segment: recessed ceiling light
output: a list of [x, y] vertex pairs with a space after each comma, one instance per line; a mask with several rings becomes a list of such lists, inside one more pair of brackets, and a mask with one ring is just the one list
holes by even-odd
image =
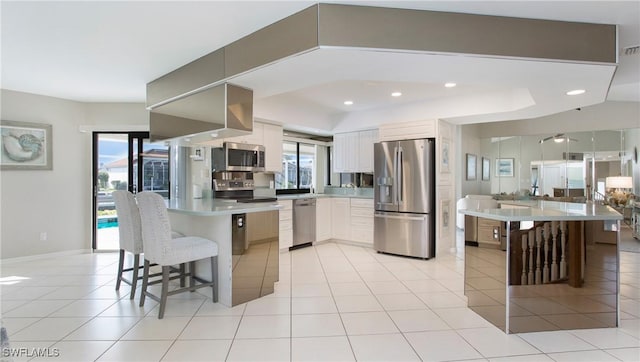
[[391, 96], [395, 97], [399, 97], [403, 94], [401, 92], [397, 91], [392, 93], [391, 92]]
[[452, 88], [456, 86], [457, 84], [453, 82], [446, 82], [444, 86], [448, 88]]
[[287, 133], [282, 134], [285, 136], [286, 136], [290, 135]]
[[344, 105], [353, 105], [354, 102], [349, 100], [345, 101], [344, 100]]
[[566, 94], [571, 96], [575, 95], [579, 95], [584, 93], [587, 91], [583, 89], [575, 89], [577, 90], [573, 90], [566, 92]]
[[217, 138], [218, 137], [218, 133], [212, 133], [209, 135], [213, 138]]

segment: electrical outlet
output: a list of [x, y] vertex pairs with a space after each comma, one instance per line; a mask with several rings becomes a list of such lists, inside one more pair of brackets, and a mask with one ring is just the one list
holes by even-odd
[[40, 232], [40, 241], [47, 241], [47, 232]]

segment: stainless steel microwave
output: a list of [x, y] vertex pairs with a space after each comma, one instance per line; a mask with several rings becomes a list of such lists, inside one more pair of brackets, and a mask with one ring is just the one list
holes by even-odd
[[263, 145], [258, 145], [239, 143], [225, 142], [221, 148], [212, 148], [212, 171], [238, 171], [257, 172], [264, 171], [265, 167], [265, 149]]

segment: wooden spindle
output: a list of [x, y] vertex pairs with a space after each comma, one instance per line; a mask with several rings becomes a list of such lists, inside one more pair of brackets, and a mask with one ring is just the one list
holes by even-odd
[[541, 248], [542, 240], [541, 233], [542, 229], [538, 226], [535, 230], [536, 244], [536, 259], [535, 280], [535, 284], [542, 284], [541, 265]]
[[566, 277], [567, 275], [566, 271], [567, 267], [566, 260], [566, 222], [561, 220], [560, 225], [560, 238], [561, 236], [560, 242], [561, 246], [560, 267], [560, 278], [562, 279]]
[[522, 253], [522, 270], [521, 281], [521, 285], [527, 285], [527, 279], [526, 264], [527, 254], [526, 256], [527, 250], [527, 234], [523, 234], [521, 237]]
[[[551, 281], [558, 280], [558, 275], [557, 252], [557, 222], [553, 221], [551, 224], [551, 229], [550, 235], [552, 242], [552, 254], [551, 275]], [[546, 227], [548, 231], [549, 223], [545, 223], [545, 227]]]
[[543, 270], [543, 283], [549, 283], [549, 276], [550, 272], [549, 267], [549, 239], [547, 233], [543, 233], [543, 240], [544, 246], [543, 261], [544, 265]]
[[530, 285], [534, 284], [534, 249], [535, 237], [535, 233], [532, 229], [528, 233], [529, 255], [529, 265], [528, 280], [528, 284]]

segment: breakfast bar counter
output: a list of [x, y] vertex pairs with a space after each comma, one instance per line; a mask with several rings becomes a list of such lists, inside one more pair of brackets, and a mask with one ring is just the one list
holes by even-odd
[[[246, 243], [246, 238], [237, 238], [245, 226], [242, 215], [255, 212], [272, 211], [278, 211], [280, 207], [276, 202], [254, 203], [237, 203], [230, 200], [202, 199], [172, 199], [167, 202], [167, 207], [173, 230], [191, 236], [199, 236], [217, 242], [219, 251], [218, 260], [218, 291], [219, 303], [229, 307], [254, 299], [273, 292], [273, 284], [278, 281], [279, 272], [278, 265], [278, 238], [257, 244]], [[207, 259], [196, 262], [196, 276], [206, 280], [210, 280], [210, 263]], [[233, 242], [243, 244], [238, 248]]]
[[[465, 295], [468, 299], [468, 307], [507, 333], [513, 333], [586, 328], [617, 327], [619, 320], [619, 257], [618, 246], [621, 215], [611, 207], [590, 203], [570, 203], [547, 201], [509, 201], [502, 204], [500, 209], [472, 210], [460, 210], [465, 216], [500, 221], [494, 233], [498, 237], [506, 235], [506, 251], [469, 242], [465, 246]], [[602, 221], [617, 235], [615, 243], [586, 242], [585, 234], [589, 229], [584, 226], [593, 221]]]

